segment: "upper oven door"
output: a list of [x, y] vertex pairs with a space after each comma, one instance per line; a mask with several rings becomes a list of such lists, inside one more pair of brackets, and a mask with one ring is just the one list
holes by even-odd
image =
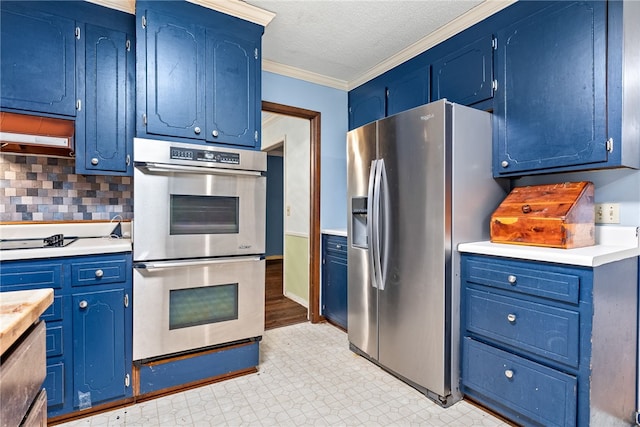
[[142, 165], [136, 165], [134, 172], [134, 251], [134, 260], [155, 260], [257, 254], [263, 254], [265, 249], [266, 195], [266, 178], [258, 172], [167, 164], [147, 163]]

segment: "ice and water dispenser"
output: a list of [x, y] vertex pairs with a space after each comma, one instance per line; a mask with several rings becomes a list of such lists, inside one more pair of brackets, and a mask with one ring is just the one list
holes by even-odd
[[367, 221], [367, 197], [352, 197], [351, 225], [352, 235], [352, 245], [359, 248], [366, 249], [368, 248]]

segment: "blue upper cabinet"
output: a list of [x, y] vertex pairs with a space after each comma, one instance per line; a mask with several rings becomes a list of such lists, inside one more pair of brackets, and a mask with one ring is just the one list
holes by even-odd
[[466, 105], [472, 105], [493, 97], [493, 60], [494, 40], [492, 36], [488, 35], [464, 47], [449, 54], [433, 63], [432, 68], [433, 72], [432, 91], [433, 100], [445, 98], [453, 102]]
[[607, 65], [606, 2], [558, 2], [498, 32], [497, 39], [496, 65], [498, 86], [494, 107], [494, 176], [520, 175], [565, 170], [585, 169], [607, 161]]
[[260, 93], [260, 76], [259, 41], [254, 38], [245, 38], [228, 33], [207, 30], [207, 82], [206, 87], [212, 89], [207, 91], [206, 106], [207, 112], [211, 112], [207, 119], [207, 131], [206, 140], [213, 142], [222, 141], [226, 143], [242, 146], [255, 147], [258, 141], [258, 132], [261, 116], [255, 106], [261, 104]]
[[349, 129], [354, 129], [371, 122], [385, 117], [386, 109], [386, 88], [384, 84], [381, 84], [379, 79], [371, 81], [350, 91], [348, 95], [349, 111]]
[[78, 81], [84, 78], [84, 102], [76, 121], [76, 172], [84, 174], [131, 174], [131, 142], [133, 138], [134, 116], [135, 55], [132, 47], [133, 17], [127, 16], [131, 22], [131, 34], [90, 24], [84, 26], [84, 47], [83, 55], [78, 55]]
[[25, 7], [16, 2], [2, 2], [0, 34], [0, 59], [1, 75], [0, 106], [4, 108], [69, 116], [76, 116], [75, 54], [76, 48], [76, 24], [74, 20]]
[[430, 72], [430, 65], [414, 65], [409, 62], [398, 67], [390, 73], [390, 79], [387, 85], [387, 116], [391, 115], [425, 104], [429, 102]]
[[147, 122], [146, 129], [148, 134], [164, 135], [205, 140], [205, 134], [205, 59], [205, 29], [195, 25], [189, 20], [147, 11], [146, 16], [146, 30], [145, 34], [147, 51], [146, 62], [146, 103], [138, 106], [146, 106]]
[[258, 149], [260, 145], [259, 139], [261, 99], [260, 50], [263, 27], [252, 23], [186, 2], [152, 2], [138, 1], [137, 5], [138, 35], [137, 57], [138, 109], [136, 132], [138, 136], [201, 143], [219, 143]]

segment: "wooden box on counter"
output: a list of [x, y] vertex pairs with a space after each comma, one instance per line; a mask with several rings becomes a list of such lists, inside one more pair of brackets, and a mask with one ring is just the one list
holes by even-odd
[[567, 249], [595, 245], [594, 185], [590, 182], [581, 181], [514, 188], [494, 212], [491, 217], [490, 234], [492, 242], [550, 247]]

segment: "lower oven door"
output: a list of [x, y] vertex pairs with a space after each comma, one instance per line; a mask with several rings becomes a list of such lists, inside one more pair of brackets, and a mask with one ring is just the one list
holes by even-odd
[[232, 257], [226, 258], [139, 263], [134, 266], [133, 303], [133, 360], [147, 359], [260, 336], [264, 333], [264, 305], [265, 261], [259, 257]]

